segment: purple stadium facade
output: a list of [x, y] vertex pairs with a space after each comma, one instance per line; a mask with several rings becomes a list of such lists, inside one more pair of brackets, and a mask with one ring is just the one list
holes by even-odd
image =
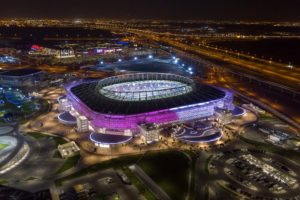
[[194, 82], [188, 78], [172, 74], [150, 73], [138, 73], [136, 74], [130, 74], [112, 77], [96, 81], [84, 82], [74, 82], [66, 86], [67, 98], [75, 111], [80, 115], [85, 116], [94, 132], [98, 132], [133, 136], [139, 133], [139, 125], [147, 123], [153, 123], [159, 125], [163, 125], [188, 121], [198, 119], [208, 118], [214, 115], [216, 109], [233, 110], [233, 94], [229, 91], [200, 84]]

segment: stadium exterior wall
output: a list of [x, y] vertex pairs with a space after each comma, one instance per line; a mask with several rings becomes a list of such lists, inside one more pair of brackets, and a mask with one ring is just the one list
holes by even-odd
[[213, 116], [215, 112], [215, 107], [223, 108], [229, 110], [233, 110], [233, 95], [230, 91], [225, 91], [226, 94], [224, 98], [206, 102], [197, 104], [179, 107], [150, 112], [132, 115], [123, 115], [105, 114], [96, 112], [92, 110], [79, 99], [71, 92], [71, 88], [81, 83], [77, 83], [66, 86], [67, 92], [67, 97], [70, 102], [75, 110], [81, 115], [86, 116], [89, 120], [92, 127], [97, 131], [104, 128], [108, 131], [117, 132], [123, 132], [127, 130], [131, 130], [134, 134], [139, 132], [139, 125], [143, 123], [169, 124], [171, 123], [182, 122], [190, 120], [204, 118]]

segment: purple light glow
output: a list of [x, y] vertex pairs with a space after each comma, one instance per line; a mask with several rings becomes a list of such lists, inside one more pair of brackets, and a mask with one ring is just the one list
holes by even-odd
[[[194, 119], [183, 116], [179, 113], [187, 114], [191, 114], [194, 118], [200, 117], [197, 115], [195, 115], [195, 108], [202, 108], [212, 104], [216, 106], [218, 102], [222, 101], [224, 103], [224, 107], [230, 110], [233, 108], [232, 102], [233, 96], [231, 92], [225, 90], [227, 95], [222, 99], [189, 106], [185, 106], [178, 108], [173, 108], [150, 112], [132, 115], [125, 115], [105, 114], [96, 112], [92, 110], [85, 104], [75, 95], [71, 92], [71, 88], [83, 82], [76, 82], [66, 86], [67, 94], [67, 99], [71, 102], [74, 109], [82, 115], [86, 116], [90, 122], [95, 131], [99, 130], [101, 128], [105, 128], [108, 130], [117, 130], [118, 132], [122, 132], [129, 129], [134, 133], [139, 133], [139, 125], [143, 123], [153, 123], [160, 124], [176, 122], [180, 120], [182, 121], [186, 119]], [[210, 117], [212, 112], [208, 112], [206, 113], [202, 113], [204, 117]]]

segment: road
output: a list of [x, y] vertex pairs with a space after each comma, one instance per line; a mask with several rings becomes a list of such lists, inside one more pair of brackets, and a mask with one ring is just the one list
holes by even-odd
[[133, 165], [129, 167], [132, 172], [144, 183], [155, 196], [158, 200], [171, 200], [170, 198], [165, 191], [162, 190], [160, 186], [159, 186], [143, 171], [140, 167], [136, 165]]
[[237, 71], [242, 72], [259, 77], [263, 77], [267, 80], [280, 84], [285, 83], [283, 84], [290, 87], [295, 90], [300, 91], [300, 68], [295, 68], [291, 69], [286, 67], [286, 65], [274, 62], [270, 63], [252, 58], [245, 59], [240, 57], [238, 53], [233, 56], [223, 51], [216, 48], [212, 48], [207, 46], [198, 46], [184, 43], [166, 35], [162, 36], [156, 34], [155, 32], [132, 29], [127, 29], [127, 31], [135, 34], [143, 38], [146, 38], [156, 42], [162, 42], [167, 44], [175, 48], [188, 52], [203, 56], [220, 62], [227, 63], [226, 68]]

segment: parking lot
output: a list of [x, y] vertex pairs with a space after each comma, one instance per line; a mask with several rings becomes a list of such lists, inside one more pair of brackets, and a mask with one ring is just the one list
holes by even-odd
[[298, 178], [300, 171], [297, 164], [279, 155], [272, 154], [264, 151], [253, 149], [233, 149], [235, 150], [225, 151], [213, 157], [209, 164], [209, 169], [210, 173], [215, 174], [219, 177], [222, 177], [228, 188], [243, 196], [250, 197], [251, 199], [278, 198], [286, 199], [287, 198], [300, 198], [299, 191], [299, 182]]

